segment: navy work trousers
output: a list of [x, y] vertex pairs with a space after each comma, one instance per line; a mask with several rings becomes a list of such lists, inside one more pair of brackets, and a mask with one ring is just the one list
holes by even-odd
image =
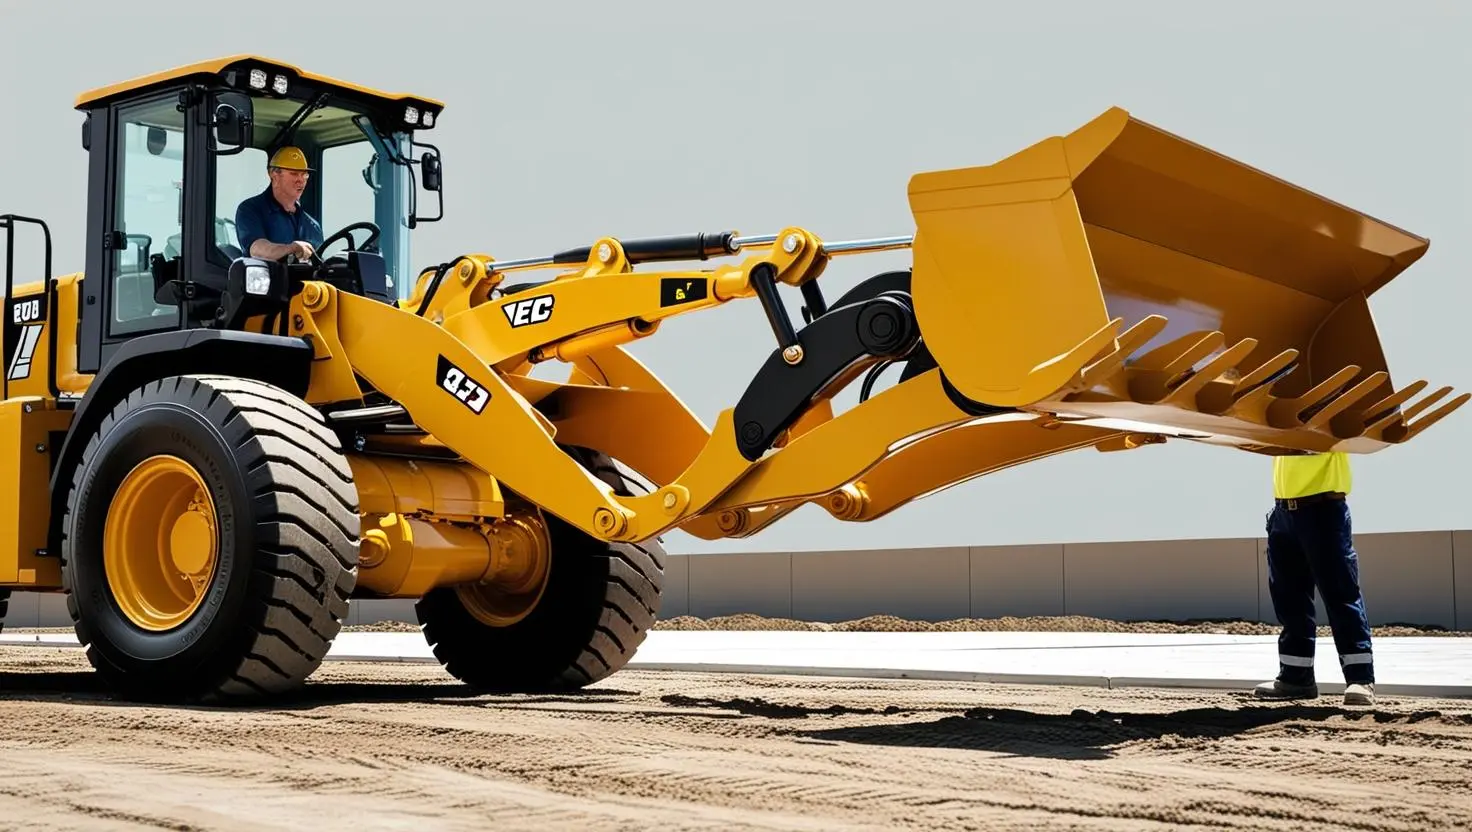
[[1374, 677], [1370, 627], [1359, 581], [1357, 554], [1353, 546], [1350, 512], [1346, 499], [1307, 498], [1295, 501], [1278, 500], [1267, 519], [1267, 559], [1270, 596], [1282, 631], [1279, 638], [1280, 680], [1300, 684], [1314, 680], [1315, 622], [1315, 588], [1321, 594], [1346, 684], [1373, 683]]

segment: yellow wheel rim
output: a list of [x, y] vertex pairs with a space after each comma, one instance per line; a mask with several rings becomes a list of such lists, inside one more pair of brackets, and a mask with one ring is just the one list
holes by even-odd
[[519, 622], [532, 612], [541, 601], [550, 574], [551, 544], [546, 525], [539, 512], [514, 509], [492, 528], [493, 564], [486, 577], [477, 582], [456, 585], [457, 595], [468, 613], [481, 623], [493, 627], [507, 627]]
[[210, 586], [217, 560], [217, 514], [207, 486], [192, 466], [173, 455], [155, 455], [138, 464], [119, 485], [108, 511], [104, 533], [104, 565], [109, 587], [121, 611], [138, 627], [158, 633], [179, 626], [198, 609]]

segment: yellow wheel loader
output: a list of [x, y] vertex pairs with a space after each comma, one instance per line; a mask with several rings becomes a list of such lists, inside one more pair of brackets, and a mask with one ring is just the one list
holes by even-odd
[[[379, 92], [250, 55], [207, 61], [89, 92], [77, 100], [89, 173], [83, 269], [53, 277], [50, 231], [41, 219], [6, 214], [5, 390], [0, 414], [7, 459], [0, 502], [0, 589], [62, 593], [90, 660], [116, 692], [129, 697], [229, 701], [275, 695], [300, 686], [322, 661], [354, 598], [414, 598], [425, 638], [450, 674], [484, 690], [554, 690], [588, 685], [622, 668], [658, 617], [666, 558], [660, 536], [676, 528], [705, 539], [749, 536], [808, 502], [844, 521], [872, 521], [919, 497], [996, 470], [1076, 449], [1126, 450], [1176, 437], [1259, 453], [1372, 452], [1409, 440], [1467, 400], [1392, 384], [1366, 298], [1422, 256], [1428, 242], [1111, 109], [1066, 135], [1048, 138], [992, 165], [916, 174], [909, 182], [912, 234], [832, 242], [797, 224], [759, 235], [722, 231], [636, 239], [604, 237], [515, 261], [475, 252], [417, 269], [409, 252], [412, 229], [444, 216], [441, 151], [423, 141], [443, 110], [433, 98]], [[752, 346], [768, 355], [736, 403], [707, 425], [626, 349], [672, 318], [739, 301], [754, 303]], [[908, 248], [912, 267], [865, 276], [843, 292], [823, 292], [818, 278], [842, 257]], [[330, 232], [303, 259], [257, 242], [262, 226], [239, 209], [249, 201], [291, 232], [309, 215]], [[298, 148], [310, 172], [295, 205], [272, 188], [268, 163], [281, 148]], [[44, 260], [44, 274], [15, 274], [17, 246]], [[856, 404], [841, 409], [836, 395], [856, 384]]]

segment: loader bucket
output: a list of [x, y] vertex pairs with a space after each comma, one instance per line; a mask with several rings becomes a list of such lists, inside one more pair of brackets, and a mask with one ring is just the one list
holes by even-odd
[[[956, 390], [971, 399], [992, 405], [1092, 416], [1137, 418], [1255, 441], [1280, 441], [1308, 450], [1329, 446], [1259, 430], [1299, 430], [1312, 418], [1327, 438], [1359, 436], [1373, 404], [1394, 408], [1389, 373], [1366, 298], [1425, 254], [1428, 241], [1156, 128], [1114, 107], [1066, 136], [1048, 138], [993, 165], [915, 174], [908, 189], [915, 222], [913, 293], [918, 322], [928, 348]], [[1312, 412], [1348, 389], [1324, 416]]]

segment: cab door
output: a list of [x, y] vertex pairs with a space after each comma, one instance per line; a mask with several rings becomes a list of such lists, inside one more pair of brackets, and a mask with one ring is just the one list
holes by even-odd
[[97, 128], [91, 142], [94, 199], [88, 227], [94, 231], [87, 264], [79, 348], [80, 372], [96, 372], [122, 343], [141, 335], [175, 329], [181, 324], [177, 303], [157, 300], [154, 271], [156, 262], [173, 263], [181, 279], [186, 273], [184, 220], [185, 172], [193, 141], [186, 108], [181, 108], [179, 90], [175, 89], [117, 103], [92, 115]]

